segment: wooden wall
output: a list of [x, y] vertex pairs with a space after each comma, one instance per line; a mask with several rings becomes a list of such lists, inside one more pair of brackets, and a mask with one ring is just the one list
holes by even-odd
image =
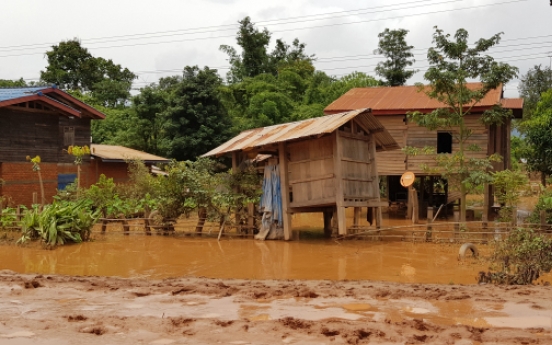
[[373, 176], [371, 169], [370, 140], [370, 136], [358, 136], [354, 137], [349, 134], [338, 131], [340, 136], [342, 151], [341, 155], [343, 192], [344, 199], [366, 200], [379, 194], [379, 189], [374, 191], [374, 179], [377, 180], [377, 176]]
[[302, 207], [306, 206], [330, 204], [335, 203], [335, 183], [333, 153], [333, 136], [328, 135], [324, 137], [287, 144], [287, 149], [289, 160], [289, 182], [293, 196], [290, 205], [292, 207]]
[[[393, 175], [401, 175], [405, 172], [406, 162], [406, 155], [400, 150], [384, 151], [377, 152], [377, 157], [378, 175], [380, 176]], [[406, 135], [407, 127], [404, 121], [405, 117], [404, 115], [378, 115], [377, 118], [387, 130], [400, 147], [402, 148], [406, 146]]]
[[[468, 157], [484, 158], [493, 153], [496, 152], [507, 158], [504, 164], [498, 164], [495, 168], [502, 170], [505, 166], [509, 166], [509, 161], [507, 156], [509, 155], [509, 123], [502, 126], [495, 126], [487, 127], [480, 123], [480, 114], [474, 114], [465, 116], [465, 124], [472, 132], [470, 139], [467, 141], [467, 145], [476, 144], [482, 149], [478, 152], [469, 152]], [[402, 147], [408, 146], [422, 148], [426, 146], [437, 147], [437, 133], [440, 131], [431, 131], [412, 122], [405, 124], [403, 115], [378, 115], [377, 118], [386, 128], [398, 144]], [[431, 168], [436, 166], [434, 155], [422, 155], [406, 157], [402, 150], [396, 150], [392, 151], [383, 151], [377, 153], [378, 176], [395, 175], [401, 175], [406, 171], [411, 171], [418, 175], [425, 175], [429, 174], [422, 168], [424, 164]], [[457, 152], [459, 148], [457, 141], [453, 139], [453, 143], [452, 148], [453, 152]]]
[[90, 145], [90, 119], [71, 119], [56, 112], [12, 106], [13, 107], [0, 108], [0, 162], [24, 162], [27, 155], [34, 157], [38, 154], [43, 162], [61, 162], [70, 163], [74, 161], [64, 150], [68, 147], [65, 145], [64, 128], [69, 127], [74, 129], [74, 145]]

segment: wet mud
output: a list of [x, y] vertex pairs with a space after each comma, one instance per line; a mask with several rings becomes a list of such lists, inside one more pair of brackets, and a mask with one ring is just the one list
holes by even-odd
[[547, 286], [512, 287], [385, 283], [365, 281], [290, 281], [189, 278], [157, 280], [98, 277], [76, 277], [52, 275], [23, 275], [8, 271], [0, 271], [0, 343], [21, 345], [32, 344], [236, 344], [512, 344], [552, 344], [551, 328], [552, 304], [549, 299], [552, 288]]

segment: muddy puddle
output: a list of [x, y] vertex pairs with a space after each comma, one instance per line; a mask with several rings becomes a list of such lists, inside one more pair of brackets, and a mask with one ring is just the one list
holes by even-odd
[[[411, 283], [474, 284], [477, 273], [487, 268], [487, 263], [471, 258], [459, 261], [458, 256], [459, 244], [358, 241], [345, 241], [338, 243], [332, 240], [272, 241], [261, 242], [249, 239], [225, 239], [219, 242], [215, 238], [131, 235], [125, 236], [119, 233], [100, 234], [96, 233], [92, 242], [63, 246], [53, 250], [46, 250], [34, 245], [24, 247], [13, 245], [0, 245], [0, 269], [7, 269], [22, 273], [61, 274], [68, 275], [138, 277], [155, 279], [187, 276], [219, 278], [263, 279], [318, 279], [341, 280], [375, 280]], [[483, 253], [490, 251], [488, 246], [478, 246]]]

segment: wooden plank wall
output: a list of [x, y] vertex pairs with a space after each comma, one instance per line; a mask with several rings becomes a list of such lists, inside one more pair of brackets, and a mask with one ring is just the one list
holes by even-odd
[[[91, 145], [91, 119], [87, 118], [75, 118], [71, 119], [65, 116], [59, 116], [58, 151], [59, 163], [74, 163], [74, 158], [65, 152], [68, 146], [64, 141], [64, 127], [72, 127], [74, 130], [74, 145], [78, 146]], [[83, 157], [84, 162], [90, 161], [90, 156]]]
[[[63, 151], [67, 146], [64, 141], [64, 127], [72, 127], [74, 131], [74, 145], [90, 145], [91, 129], [91, 119], [80, 119], [76, 118], [70, 119], [65, 116], [61, 116], [56, 112], [12, 106], [13, 107], [0, 108], [0, 161], [9, 162], [24, 162], [27, 155], [32, 156], [40, 155], [42, 162], [50, 162], [73, 163], [73, 158]], [[85, 157], [84, 161], [89, 161], [89, 157]]]
[[322, 138], [307, 140], [287, 144], [287, 151], [289, 155], [289, 182], [292, 189], [293, 197], [290, 207], [299, 207], [317, 205], [321, 205], [335, 203], [335, 186], [333, 152], [333, 143], [332, 136], [328, 135]]
[[[489, 139], [488, 130], [479, 120], [480, 116], [476, 114], [465, 116], [465, 124], [472, 132], [471, 136], [466, 142], [466, 146], [474, 144], [478, 145], [482, 150], [478, 152], [467, 152], [467, 157], [480, 158], [485, 158], [487, 155], [488, 137]], [[414, 123], [409, 123], [406, 144], [413, 147], [422, 148], [426, 146], [437, 147], [437, 135], [438, 131], [431, 131], [424, 127], [420, 127]], [[427, 174], [422, 168], [423, 163], [431, 168], [436, 167], [435, 159], [435, 155], [420, 155], [416, 156], [408, 156], [406, 169], [413, 172], [418, 175]], [[458, 151], [459, 147], [458, 143], [453, 132], [453, 142], [452, 149], [453, 153]]]
[[369, 135], [362, 138], [353, 138], [346, 133], [338, 132], [341, 137], [342, 147], [342, 173], [343, 193], [345, 199], [366, 199], [378, 196], [379, 191], [374, 191], [373, 184], [373, 179], [378, 176], [372, 176], [371, 167], [371, 160], [369, 143]]
[[[400, 150], [384, 151], [377, 152], [377, 162], [378, 174], [379, 176], [394, 175], [400, 175], [404, 173], [405, 169], [405, 161], [406, 157], [404, 153]], [[378, 115], [377, 118], [387, 130], [401, 148], [405, 146], [406, 142], [405, 142], [407, 126], [403, 121], [405, 117], [404, 115]]]
[[11, 108], [0, 108], [0, 161], [7, 162], [24, 162], [27, 155], [32, 156], [40, 155], [43, 162], [58, 162], [58, 138], [59, 132], [58, 115], [45, 114], [37, 111], [21, 111]]

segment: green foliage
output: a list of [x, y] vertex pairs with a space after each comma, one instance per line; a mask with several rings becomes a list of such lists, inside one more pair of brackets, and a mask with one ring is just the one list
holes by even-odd
[[79, 40], [74, 39], [61, 42], [57, 45], [52, 46], [50, 51], [46, 52], [48, 63], [45, 71], [41, 71], [41, 81], [58, 85], [61, 89], [67, 89], [84, 92], [89, 92], [93, 98], [103, 105], [111, 107], [120, 106], [129, 98], [132, 82], [137, 76], [126, 68], [116, 64], [111, 60], [107, 60], [100, 57], [93, 57], [86, 48], [82, 47]]
[[549, 272], [552, 268], [552, 240], [544, 235], [529, 229], [522, 229], [518, 228], [511, 231], [506, 239], [502, 242], [497, 243], [495, 250], [492, 256], [493, 265], [491, 267], [491, 271], [487, 274], [486, 279], [496, 284], [519, 285], [524, 285], [531, 284], [544, 274]]
[[415, 62], [412, 52], [413, 46], [407, 45], [405, 38], [408, 33], [407, 29], [390, 30], [387, 28], [378, 35], [379, 39], [377, 53], [385, 56], [387, 60], [383, 62], [379, 62], [375, 70], [376, 74], [382, 77], [386, 80], [385, 84], [389, 86], [401, 86], [405, 84], [407, 80], [413, 76], [416, 71], [406, 69]]
[[[487, 158], [475, 158], [468, 152], [482, 150], [474, 145], [469, 145], [468, 141], [472, 134], [471, 129], [465, 125], [464, 118], [485, 96], [488, 92], [501, 86], [517, 75], [517, 68], [504, 63], [496, 62], [490, 55], [482, 56], [487, 50], [499, 43], [501, 34], [497, 34], [488, 39], [479, 39], [473, 48], [469, 48], [468, 41], [469, 35], [465, 29], [459, 29], [452, 39], [440, 29], [436, 28], [433, 39], [435, 46], [429, 49], [427, 54], [430, 67], [423, 77], [430, 83], [428, 87], [419, 86], [421, 91], [425, 92], [428, 97], [444, 103], [446, 107], [437, 109], [428, 114], [417, 112], [410, 114], [409, 118], [418, 124], [431, 130], [445, 130], [453, 135], [453, 141], [457, 147], [452, 154], [436, 154], [437, 164], [442, 175], [449, 180], [449, 185], [458, 187], [461, 194], [461, 221], [465, 221], [466, 195], [474, 188], [481, 184], [491, 182], [491, 177], [486, 171], [492, 168], [492, 163], [500, 158], [494, 155]], [[500, 123], [511, 114], [497, 105], [494, 108], [484, 113], [481, 120], [487, 124]], [[480, 80], [482, 86], [476, 89], [467, 87], [467, 80]]]
[[62, 245], [69, 242], [79, 243], [88, 238], [91, 228], [99, 216], [99, 211], [93, 212], [91, 211], [88, 203], [82, 201], [77, 203], [67, 202], [55, 202], [49, 205], [46, 205], [42, 211], [37, 207], [27, 211], [24, 216], [22, 222], [22, 236], [18, 242], [24, 243], [30, 240], [40, 239], [48, 246]]
[[540, 223], [540, 211], [545, 211], [546, 217], [546, 223], [552, 224], [552, 189], [547, 189], [540, 193], [539, 197], [534, 209], [531, 214], [527, 220], [529, 223], [533, 223], [537, 224]]
[[492, 173], [493, 184], [495, 188], [495, 195], [499, 203], [504, 205], [500, 211], [500, 221], [506, 222], [514, 220], [516, 216], [515, 214], [517, 205], [523, 192], [527, 191], [529, 187], [529, 180], [526, 174], [520, 171], [504, 170]]
[[7, 227], [16, 226], [17, 222], [17, 218], [16, 209], [14, 208], [7, 207], [2, 209], [2, 213], [0, 215], [0, 229]]
[[534, 111], [531, 118], [525, 121], [520, 125], [525, 134], [527, 145], [525, 152], [524, 152], [527, 159], [527, 170], [539, 172], [543, 175], [542, 184], [546, 185], [546, 176], [552, 174], [552, 89], [543, 94]]
[[520, 97], [524, 98], [524, 106], [523, 113], [525, 119], [530, 119], [537, 107], [537, 105], [541, 98], [542, 94], [552, 88], [552, 71], [549, 66], [543, 68], [540, 64], [533, 67], [535, 68], [529, 70], [526, 74], [521, 77], [521, 81], [518, 86]]
[[265, 27], [262, 31], [256, 28], [250, 17], [246, 17], [239, 22], [240, 26], [236, 36], [237, 43], [241, 48], [241, 54], [233, 47], [226, 45], [221, 45], [220, 50], [228, 55], [231, 67], [227, 75], [228, 82], [232, 84], [243, 81], [247, 78], [252, 78], [262, 74], [270, 74], [276, 76], [283, 67], [300, 62], [307, 62], [303, 66], [312, 73], [314, 69], [311, 63], [314, 57], [305, 55], [305, 44], [300, 43], [298, 39], [294, 40], [291, 46], [287, 44], [281, 39], [276, 40], [276, 45], [273, 52], [269, 53], [268, 50], [271, 38], [271, 34]]

